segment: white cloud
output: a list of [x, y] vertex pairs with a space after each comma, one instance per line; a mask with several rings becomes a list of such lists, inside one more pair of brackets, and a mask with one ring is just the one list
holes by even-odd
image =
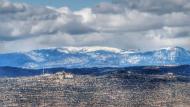
[[24, 4], [19, 4], [13, 3], [6, 1], [0, 1], [0, 28], [1, 28], [0, 35], [0, 40], [3, 41], [19, 39], [42, 35], [49, 34], [56, 34], [57, 32], [61, 32], [71, 34], [80, 34], [92, 32], [96, 31], [90, 27], [91, 26], [86, 25], [81, 22], [81, 17], [74, 14], [67, 8], [63, 8], [59, 9], [56, 10], [52, 8], [42, 7], [35, 7]]
[[[147, 0], [146, 2], [143, 0], [117, 0], [117, 3], [101, 3], [97, 6], [92, 8], [86, 8], [76, 11], [72, 11], [67, 7], [56, 8], [52, 7], [35, 7], [27, 4], [19, 3], [13, 3], [5, 1], [0, 1], [0, 32], [1, 52], [10, 51], [21, 50], [27, 50], [39, 48], [50, 47], [75, 46], [89, 46], [93, 45], [110, 46], [121, 48], [139, 48], [150, 49], [163, 47], [170, 46], [179, 46], [190, 47], [189, 39], [190, 41], [190, 20], [189, 3], [185, 0], [164, 0], [152, 2], [154, 0]], [[169, 3], [168, 7], [165, 5]]]

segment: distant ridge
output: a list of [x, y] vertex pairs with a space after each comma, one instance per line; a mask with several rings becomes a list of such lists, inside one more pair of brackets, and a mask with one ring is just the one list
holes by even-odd
[[183, 65], [190, 64], [190, 51], [185, 49], [181, 47], [171, 47], [153, 50], [154, 51], [126, 50], [108, 47], [102, 47], [94, 46], [92, 47], [73, 47], [51, 48], [34, 50], [27, 52], [22, 52], [8, 53], [0, 54], [0, 66], [20, 67], [23, 68], [31, 68], [40, 69], [44, 67], [47, 68], [59, 67], [72, 68], [80, 68], [101, 67], [119, 67], [140, 66], [168, 66]]

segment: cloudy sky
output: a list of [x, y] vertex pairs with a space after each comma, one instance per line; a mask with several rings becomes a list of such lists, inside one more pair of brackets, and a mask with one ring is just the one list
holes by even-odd
[[178, 46], [190, 49], [190, 4], [189, 0], [112, 0], [114, 1], [108, 0], [0, 0], [0, 52], [25, 51], [39, 48], [73, 46], [105, 46], [126, 49], [143, 49], [148, 50], [172, 46]]

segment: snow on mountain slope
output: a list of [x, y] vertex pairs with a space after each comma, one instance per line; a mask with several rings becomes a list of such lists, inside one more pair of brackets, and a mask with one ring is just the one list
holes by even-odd
[[67, 53], [72, 52], [91, 52], [100, 51], [101, 50], [115, 53], [119, 53], [123, 51], [120, 49], [108, 47], [102, 47], [94, 46], [92, 47], [69, 47], [59, 48], [58, 50], [61, 52], [69, 52]]
[[14, 53], [0, 54], [0, 66], [22, 67], [23, 68], [40, 68], [47, 67], [45, 68], [58, 67], [76, 68], [93, 67], [117, 67], [138, 66], [165, 65], [177, 65], [190, 64], [190, 52], [180, 47], [174, 47], [161, 49], [159, 50], [143, 52], [139, 51], [132, 51], [119, 49], [115, 48], [105, 47], [64, 47], [62, 48], [58, 48], [40, 49], [27, 52]]

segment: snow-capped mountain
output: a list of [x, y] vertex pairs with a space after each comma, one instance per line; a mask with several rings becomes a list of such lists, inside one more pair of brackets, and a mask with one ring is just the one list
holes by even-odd
[[190, 51], [187, 50], [180, 47], [177, 47], [167, 48], [151, 51], [138, 51], [124, 50], [115, 48], [105, 47], [64, 47], [62, 48], [55, 48], [43, 49], [35, 50], [27, 52], [20, 52], [14, 53], [0, 54], [0, 66], [22, 67], [23, 68], [41, 68], [46, 67], [44, 68], [61, 67], [73, 68], [98, 67], [117, 67], [138, 66], [150, 66], [154, 65], [158, 66], [169, 65], [177, 65], [190, 64]]

